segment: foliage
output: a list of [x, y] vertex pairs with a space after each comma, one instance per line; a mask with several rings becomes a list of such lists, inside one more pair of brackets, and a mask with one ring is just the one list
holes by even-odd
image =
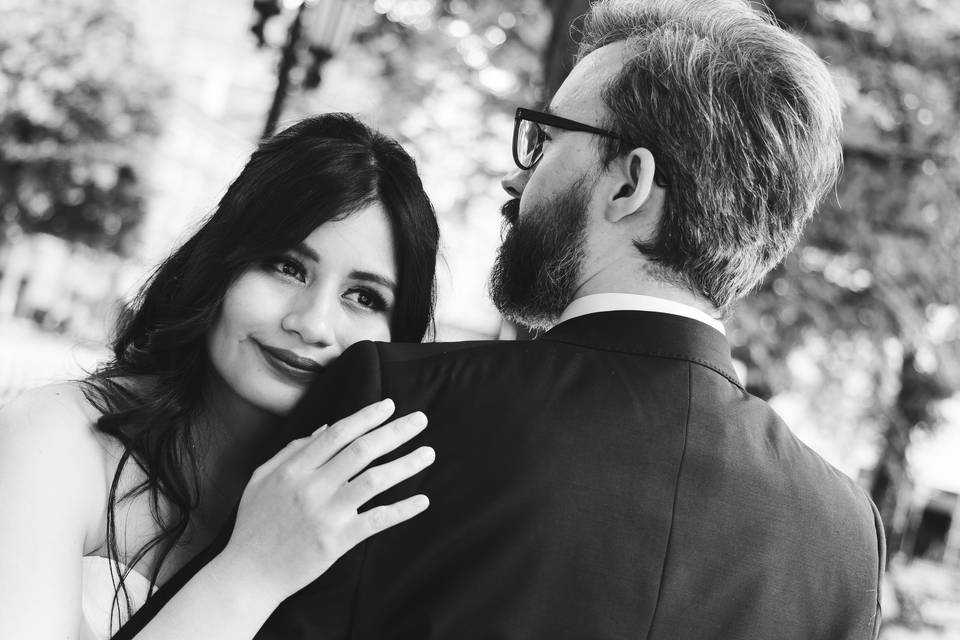
[[143, 187], [140, 179], [142, 147], [157, 131], [156, 103], [163, 93], [156, 73], [138, 55], [131, 25], [115, 3], [96, 0], [46, 0], [40, 4], [3, 0], [0, 4], [0, 172], [0, 227], [8, 241], [23, 232], [45, 232], [113, 251], [122, 248], [121, 240], [143, 217]]
[[[960, 7], [947, 0], [800, 1], [784, 0], [769, 4], [778, 17], [794, 28], [830, 63], [845, 103], [844, 172], [835, 192], [808, 227], [803, 242], [737, 315], [734, 336], [739, 342], [738, 354], [763, 374], [760, 386], [775, 392], [795, 385], [787, 354], [819, 342], [821, 379], [809, 392], [813, 397], [846, 387], [849, 376], [862, 376], [859, 415], [851, 416], [855, 424], [869, 425], [878, 443], [879, 460], [872, 477], [872, 494], [890, 524], [896, 485], [906, 479], [906, 454], [912, 430], [938, 424], [937, 402], [960, 389], [960, 227], [960, 131]], [[834, 430], [847, 429], [830, 403], [820, 403], [821, 423]], [[848, 345], [856, 344], [855, 356], [838, 368]]]
[[536, 101], [542, 92], [540, 58], [549, 30], [550, 18], [538, 1], [471, 3], [460, 0], [376, 0], [360, 18], [353, 45], [336, 58], [349, 61], [350, 76], [334, 77], [336, 62], [327, 67], [318, 92], [304, 92], [310, 73], [295, 74], [287, 117], [334, 108], [344, 108], [344, 92], [367, 97], [345, 107], [359, 112], [418, 151], [418, 160], [432, 189], [431, 193], [441, 217], [468, 218], [473, 209], [480, 215], [491, 215], [487, 203], [493, 183], [509, 168], [509, 138], [515, 106]]
[[960, 104], [956, 87], [960, 85], [960, 51], [944, 49], [939, 43], [960, 37], [960, 11], [950, 3], [928, 0], [922, 6], [909, 0], [879, 0], [872, 5], [861, 2], [784, 3], [791, 22], [805, 28], [804, 36], [831, 64], [845, 102], [844, 172], [836, 191], [807, 228], [801, 247], [776, 271], [736, 318], [748, 361], [771, 364], [815, 335], [837, 344], [865, 336], [877, 351], [883, 351], [888, 338], [900, 344], [899, 360], [912, 352], [921, 371], [941, 371], [945, 380], [956, 384], [958, 365], [958, 319], [955, 304], [960, 297], [960, 188]]

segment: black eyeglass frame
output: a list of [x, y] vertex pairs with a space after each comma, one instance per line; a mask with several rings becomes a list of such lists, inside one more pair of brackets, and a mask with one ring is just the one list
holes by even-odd
[[537, 126], [538, 136], [536, 159], [527, 166], [520, 161], [518, 150], [519, 134], [521, 122], [525, 120], [535, 124], [550, 126], [569, 131], [584, 132], [607, 137], [626, 142], [624, 138], [609, 131], [557, 116], [552, 114], [524, 108], [517, 108], [515, 115], [515, 121], [512, 150], [515, 163], [521, 170], [528, 170], [534, 167], [542, 156], [543, 130]]

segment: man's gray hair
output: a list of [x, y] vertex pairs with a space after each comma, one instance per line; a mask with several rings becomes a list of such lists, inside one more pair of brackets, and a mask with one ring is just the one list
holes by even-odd
[[666, 188], [663, 216], [654, 239], [634, 244], [655, 266], [656, 276], [680, 283], [705, 297], [722, 313], [752, 289], [796, 244], [805, 223], [837, 178], [842, 158], [840, 99], [823, 62], [808, 46], [779, 27], [770, 17], [737, 0], [599, 0], [586, 16], [578, 59], [607, 44], [625, 41], [625, 66], [603, 89], [602, 98], [608, 109], [605, 125], [629, 142], [603, 139], [605, 163], [637, 146], [651, 150]]

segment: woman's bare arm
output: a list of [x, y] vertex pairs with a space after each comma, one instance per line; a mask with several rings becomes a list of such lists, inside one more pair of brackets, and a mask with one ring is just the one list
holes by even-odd
[[[359, 514], [356, 509], [379, 493], [425, 468], [433, 459], [433, 451], [424, 447], [401, 458], [359, 473], [371, 463], [419, 433], [427, 425], [423, 414], [412, 414], [378, 427], [393, 414], [392, 402], [378, 403], [290, 445], [257, 469], [244, 492], [232, 537], [226, 548], [186, 584], [136, 637], [141, 640], [201, 637], [210, 640], [252, 638], [279, 603], [323, 573], [338, 558], [363, 539], [421, 513], [428, 506], [424, 496], [416, 496]], [[0, 505], [9, 506], [10, 526], [0, 526], [0, 637], [82, 638], [80, 559], [101, 525], [106, 501], [103, 449], [76, 409], [45, 396], [32, 396], [0, 412]]]
[[90, 428], [90, 416], [84, 412], [75, 386], [65, 384], [41, 388], [25, 394], [0, 410], [0, 587], [0, 638], [79, 638], [81, 623], [82, 558], [92, 532], [97, 531], [106, 499], [103, 449]]

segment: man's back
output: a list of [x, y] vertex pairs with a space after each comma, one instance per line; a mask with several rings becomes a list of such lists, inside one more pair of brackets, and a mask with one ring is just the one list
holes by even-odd
[[263, 638], [341, 627], [350, 638], [868, 638], [874, 635], [883, 540], [869, 500], [851, 482], [798, 442], [772, 410], [738, 386], [723, 335], [694, 321], [665, 314], [614, 312], [577, 317], [530, 343], [466, 343], [447, 345], [364, 345], [348, 353], [329, 379], [336, 388], [320, 386], [311, 393], [296, 415], [329, 418], [332, 405], [346, 401], [339, 412], [380, 397], [393, 397], [400, 411], [426, 410], [432, 423], [420, 441], [436, 448], [438, 458], [432, 468], [382, 497], [385, 502], [420, 491], [431, 497], [431, 507], [423, 516], [367, 541], [312, 587], [291, 599], [265, 628]]

